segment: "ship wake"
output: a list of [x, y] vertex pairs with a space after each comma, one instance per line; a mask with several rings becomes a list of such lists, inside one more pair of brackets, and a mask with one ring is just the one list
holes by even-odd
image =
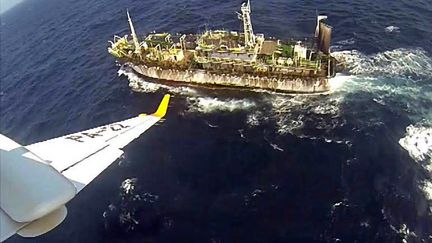
[[[292, 135], [301, 138], [345, 145], [351, 147], [355, 137], [347, 137], [346, 131], [353, 131], [357, 133], [368, 133], [385, 126], [389, 121], [385, 114], [400, 114], [412, 124], [407, 127], [405, 136], [400, 139], [399, 143], [403, 149], [407, 150], [411, 157], [424, 168], [428, 175], [424, 180], [419, 182], [419, 188], [423, 191], [426, 198], [432, 203], [432, 112], [430, 108], [432, 104], [432, 60], [424, 50], [417, 48], [412, 49], [396, 49], [368, 55], [355, 51], [344, 51], [334, 53], [341, 59], [346, 60], [347, 74], [336, 76], [333, 80], [333, 92], [328, 95], [290, 95], [274, 93], [263, 91], [249, 100], [220, 100], [212, 98], [189, 99], [189, 105], [190, 111], [201, 113], [208, 113], [241, 109], [247, 110], [245, 123], [249, 129], [272, 126], [276, 134], [281, 136]], [[241, 128], [243, 136], [248, 133], [247, 129]]]
[[[375, 106], [385, 110], [405, 115], [411, 124], [406, 127], [405, 135], [399, 141], [400, 146], [408, 152], [411, 158], [421, 166], [425, 171], [426, 175], [419, 183], [419, 187], [423, 191], [425, 196], [430, 201], [429, 205], [432, 211], [432, 110], [429, 108], [432, 107], [432, 59], [427, 52], [420, 48], [408, 49], [400, 48], [370, 55], [366, 55], [360, 52], [354, 50], [350, 51], [344, 51], [333, 53], [337, 58], [345, 62], [350, 75], [354, 75], [357, 78], [350, 80], [341, 87], [341, 92], [347, 102], [347, 97], [359, 96], [359, 94], [367, 94], [367, 97], [377, 104]], [[385, 121], [377, 118], [380, 113], [376, 111], [374, 117], [370, 117], [370, 121], [375, 121], [383, 126]], [[353, 99], [351, 103], [359, 103], [359, 99]]]
[[350, 74], [371, 77], [381, 76], [400, 77], [404, 77], [415, 80], [432, 76], [432, 59], [428, 56], [426, 51], [421, 48], [408, 49], [400, 48], [369, 55], [364, 54], [356, 50], [352, 50], [335, 52], [332, 55], [345, 64]]
[[399, 140], [399, 144], [409, 153], [409, 155], [427, 171], [428, 171], [429, 179], [425, 179], [420, 182], [420, 187], [423, 191], [425, 195], [430, 202], [430, 209], [432, 212], [432, 124], [423, 122], [415, 125], [410, 125], [406, 128], [406, 132], [405, 136]]
[[[432, 109], [432, 60], [422, 48], [396, 49], [369, 55], [353, 50], [333, 53], [337, 58], [345, 61], [347, 72], [337, 76], [331, 80], [332, 92], [326, 95], [306, 95], [282, 94], [264, 90], [247, 91], [242, 98], [228, 98], [231, 91], [224, 92], [224, 98], [202, 92], [191, 92], [164, 85], [147, 82], [130, 71], [120, 74], [128, 76], [132, 89], [139, 92], [154, 92], [160, 89], [166, 89], [186, 96], [187, 113], [191, 115], [222, 113], [229, 116], [231, 112], [241, 112], [246, 114], [235, 130], [244, 139], [261, 131], [264, 138], [269, 135], [276, 139], [266, 142], [275, 153], [286, 153], [287, 148], [282, 141], [289, 136], [321, 143], [330, 143], [335, 146], [344, 146], [350, 151], [355, 151], [356, 137], [367, 136], [377, 136], [376, 131], [400, 129], [388, 126], [396, 116], [408, 123], [400, 128], [406, 128], [405, 134], [398, 141], [402, 149], [406, 150], [421, 170], [419, 174], [418, 188], [429, 202], [429, 210], [432, 211]], [[215, 129], [226, 129], [224, 124], [207, 124]], [[238, 97], [238, 92], [232, 93]], [[363, 225], [368, 225], [367, 220]]]
[[159, 90], [163, 89], [175, 94], [186, 95], [196, 95], [198, 91], [190, 87], [180, 86], [172, 86], [148, 81], [135, 73], [131, 68], [124, 64], [118, 71], [118, 75], [127, 77], [129, 81], [129, 86], [132, 90], [136, 92], [147, 93], [153, 93]]
[[256, 103], [250, 100], [246, 99], [227, 99], [225, 100], [216, 98], [206, 97], [187, 97], [188, 111], [191, 112], [207, 113], [220, 112], [232, 112], [238, 110], [248, 110], [252, 108], [256, 107]]

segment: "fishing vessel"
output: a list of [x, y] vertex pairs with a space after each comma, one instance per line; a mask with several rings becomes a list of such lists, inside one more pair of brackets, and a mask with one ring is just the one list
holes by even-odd
[[154, 79], [204, 85], [259, 89], [266, 89], [275, 91], [305, 93], [315, 93], [326, 92], [330, 90], [329, 79], [336, 75], [337, 60], [330, 54], [330, 46], [332, 27], [325, 23], [327, 16], [317, 15], [315, 34], [310, 38], [281, 40], [276, 38], [267, 38], [262, 34], [254, 34], [251, 18], [251, 3], [247, 1], [241, 5], [240, 13], [236, 13], [243, 24], [243, 32], [220, 30], [208, 30], [201, 34], [186, 34], [152, 33], [145, 36], [140, 36], [136, 34], [134, 26], [128, 11], [127, 15], [131, 34], [120, 37], [115, 35], [108, 50], [117, 60], [129, 66], [137, 73]]

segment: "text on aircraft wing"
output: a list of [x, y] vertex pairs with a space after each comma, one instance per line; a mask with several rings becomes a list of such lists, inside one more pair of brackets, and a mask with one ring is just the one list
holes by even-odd
[[107, 149], [120, 149], [132, 141], [162, 118], [165, 114], [169, 100], [169, 95], [166, 95], [162, 101], [157, 112], [151, 115], [143, 115], [123, 121], [110, 124], [80, 132], [41, 142], [26, 146], [26, 148], [46, 161], [60, 172], [62, 172], [103, 150]]
[[[0, 134], [0, 143], [1, 161], [2, 169], [1, 184], [2, 188], [1, 192], [7, 193], [2, 196], [0, 202], [0, 243], [16, 233], [26, 237], [34, 237], [49, 231], [61, 223], [66, 216], [67, 211], [64, 204], [72, 198], [75, 192], [79, 192], [123, 153], [121, 149], [165, 116], [169, 102], [170, 96], [166, 94], [157, 111], [151, 115], [143, 115], [123, 121], [110, 124], [96, 128], [49, 140], [24, 147], [10, 139]], [[74, 185], [71, 190], [65, 189], [71, 181]], [[67, 178], [63, 184], [58, 182]], [[46, 186], [50, 183], [55, 186]]]

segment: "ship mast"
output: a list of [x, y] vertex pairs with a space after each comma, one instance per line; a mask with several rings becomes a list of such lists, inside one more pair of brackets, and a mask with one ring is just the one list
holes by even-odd
[[241, 11], [242, 13], [241, 17], [243, 21], [244, 29], [245, 41], [245, 45], [249, 47], [253, 47], [255, 44], [255, 37], [253, 32], [251, 20], [250, 15], [251, 11], [250, 4], [250, 0], [248, 0], [247, 3], [243, 3], [241, 7]]
[[136, 33], [131, 19], [129, 13], [127, 9], [127, 11], [128, 20], [130, 27], [132, 36], [135, 48], [135, 53], [141, 55], [141, 49]]

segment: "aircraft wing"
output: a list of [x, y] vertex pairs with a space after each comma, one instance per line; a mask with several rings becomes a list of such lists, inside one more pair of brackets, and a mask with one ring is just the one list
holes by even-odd
[[150, 115], [142, 114], [136, 117], [80, 132], [25, 146], [20, 145], [0, 134], [1, 169], [0, 226], [0, 242], [17, 233], [26, 237], [33, 237], [45, 233], [58, 225], [66, 216], [67, 211], [64, 204], [70, 200], [123, 153], [121, 149], [165, 116], [168, 106], [170, 95], [165, 95], [156, 112]]
[[28, 150], [35, 154], [74, 182], [79, 191], [115, 160], [122, 155], [123, 151], [121, 149], [132, 141], [165, 116], [167, 110], [170, 97], [169, 95], [165, 95], [156, 112], [150, 115], [142, 114], [136, 117], [102, 126], [84, 131], [56, 138], [26, 146]]

